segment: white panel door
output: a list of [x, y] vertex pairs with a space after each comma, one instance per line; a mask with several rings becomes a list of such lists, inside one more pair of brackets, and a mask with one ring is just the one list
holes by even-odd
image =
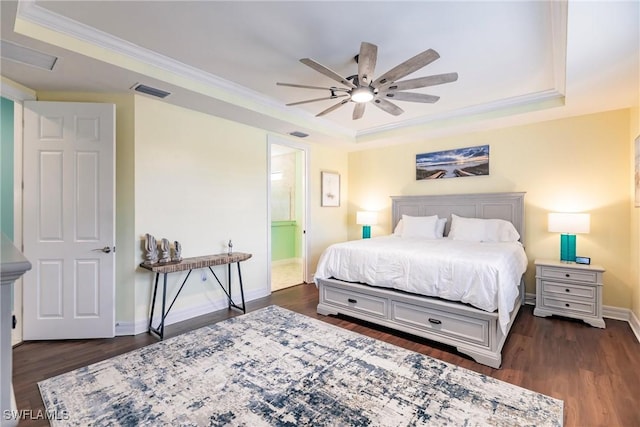
[[115, 105], [106, 104], [26, 101], [24, 105], [24, 252], [34, 268], [24, 276], [23, 305], [23, 340], [114, 337], [115, 331], [115, 145]]

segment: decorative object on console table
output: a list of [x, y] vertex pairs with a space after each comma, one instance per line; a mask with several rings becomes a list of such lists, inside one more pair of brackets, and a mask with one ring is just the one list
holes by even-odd
[[569, 264], [552, 260], [537, 260], [535, 261], [536, 269], [536, 306], [534, 310], [534, 315], [542, 317], [557, 315], [579, 319], [595, 327], [605, 328], [605, 323], [602, 316], [602, 298], [603, 276], [605, 269], [597, 265]]
[[377, 212], [369, 211], [358, 211], [356, 215], [356, 223], [363, 226], [362, 229], [362, 239], [371, 238], [371, 225], [377, 225]]
[[584, 233], [586, 234], [590, 232], [590, 215], [586, 213], [549, 213], [548, 218], [548, 232], [561, 232], [561, 239], [560, 260], [564, 262], [575, 262], [576, 254], [576, 233]]
[[340, 174], [333, 172], [321, 171], [321, 206], [326, 207], [340, 207]]
[[160, 251], [160, 258], [158, 262], [161, 263], [167, 263], [171, 261], [170, 250], [170, 244], [168, 240], [169, 239], [164, 238], [162, 240], [161, 238]]
[[182, 247], [180, 243], [178, 241], [174, 241], [173, 254], [172, 258], [172, 262], [178, 262], [182, 261], [182, 257], [181, 255], [182, 251]]
[[158, 262], [158, 252], [156, 240], [154, 236], [148, 233], [145, 236], [145, 252], [144, 263], [148, 265], [152, 265]]

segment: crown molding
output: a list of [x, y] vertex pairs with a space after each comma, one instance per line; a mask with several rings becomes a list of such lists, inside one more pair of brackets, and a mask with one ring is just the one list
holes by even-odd
[[518, 113], [533, 111], [538, 109], [564, 105], [565, 96], [554, 89], [503, 99], [497, 101], [427, 116], [368, 129], [357, 133], [356, 138], [358, 142], [363, 142], [384, 134], [402, 129], [407, 130], [414, 129], [416, 130], [429, 127], [441, 127], [452, 126], [472, 120], [493, 118], [506, 116]]
[[[16, 18], [29, 22], [91, 45], [117, 54], [134, 61], [192, 82], [206, 86], [216, 99], [271, 116], [280, 120], [284, 119], [310, 129], [319, 130], [330, 135], [355, 141], [355, 132], [326, 120], [316, 117], [312, 114], [302, 110], [293, 110], [285, 107], [281, 102], [235, 83], [122, 39], [100, 30], [53, 12], [36, 4], [36, 0], [19, 0]], [[170, 84], [177, 84], [173, 80]], [[163, 80], [156, 76], [154, 78]]]
[[[549, 2], [550, 25], [553, 61], [553, 88], [546, 90], [451, 111], [357, 131], [351, 130], [303, 110], [290, 109], [274, 99], [235, 83], [206, 72], [109, 34], [51, 11], [38, 5], [35, 0], [19, 0], [16, 19], [21, 19], [126, 58], [137, 63], [202, 86], [209, 91], [203, 95], [280, 120], [284, 120], [295, 126], [352, 142], [368, 142], [401, 129], [409, 132], [432, 128], [442, 128], [465, 123], [564, 105], [566, 73], [568, 0]], [[193, 91], [186, 83], [180, 86]], [[173, 78], [170, 84], [176, 84]], [[159, 81], [162, 77], [154, 76]]]

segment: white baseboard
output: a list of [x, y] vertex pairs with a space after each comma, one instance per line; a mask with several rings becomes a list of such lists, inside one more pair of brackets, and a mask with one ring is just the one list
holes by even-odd
[[[174, 310], [170, 312], [165, 321], [165, 325], [170, 325], [227, 308], [227, 298], [223, 297], [201, 304]], [[134, 322], [120, 321], [116, 321], [116, 336], [135, 335], [148, 332], [148, 318]], [[263, 290], [257, 290], [245, 293], [245, 303], [268, 296], [270, 292]], [[153, 324], [157, 326], [159, 319], [155, 318]]]
[[148, 331], [148, 320], [141, 320], [136, 322], [124, 321], [116, 321], [115, 330], [115, 336], [121, 336], [136, 335], [140, 333]]
[[603, 317], [612, 319], [616, 320], [620, 320], [629, 322], [631, 311], [629, 309], [610, 306], [603, 306], [602, 310], [603, 312]]
[[640, 343], [640, 321], [633, 311], [630, 311], [629, 322], [631, 328], [636, 337], [636, 338]]
[[536, 294], [534, 293], [525, 293], [525, 305], [535, 305], [536, 301]]

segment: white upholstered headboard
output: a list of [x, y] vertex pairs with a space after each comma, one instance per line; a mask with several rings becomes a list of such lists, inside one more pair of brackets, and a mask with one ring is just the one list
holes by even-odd
[[507, 193], [485, 193], [471, 194], [392, 196], [392, 232], [403, 214], [411, 216], [424, 216], [437, 215], [441, 218], [448, 218], [444, 235], [448, 234], [451, 222], [451, 213], [462, 217], [492, 219], [502, 219], [510, 221], [518, 231], [521, 243], [525, 244], [524, 198], [525, 192], [511, 192]]

